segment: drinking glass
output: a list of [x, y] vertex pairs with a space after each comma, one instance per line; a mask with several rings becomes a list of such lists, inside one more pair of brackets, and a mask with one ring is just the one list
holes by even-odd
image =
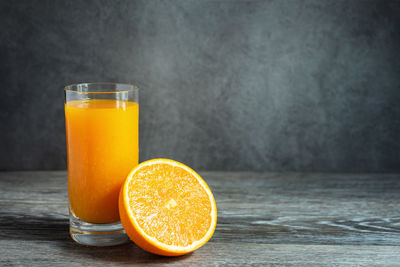
[[68, 188], [70, 219], [70, 234], [73, 239], [80, 244], [96, 246], [107, 246], [120, 244], [129, 240], [120, 222], [118, 207], [118, 199], [120, 188], [131, 169], [138, 164], [138, 149], [139, 89], [134, 85], [114, 83], [83, 83], [66, 86], [64, 91], [68, 170]]

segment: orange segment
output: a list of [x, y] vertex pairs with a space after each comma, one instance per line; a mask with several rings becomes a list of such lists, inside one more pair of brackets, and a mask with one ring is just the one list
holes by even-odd
[[193, 251], [206, 243], [214, 233], [217, 217], [217, 213], [215, 201], [211, 191], [205, 182], [195, 171], [183, 164], [169, 159], [154, 159], [142, 163], [135, 167], [128, 176], [121, 190], [119, 204], [121, 221], [129, 237], [139, 246], [145, 250], [159, 255], [172, 256], [182, 255]]

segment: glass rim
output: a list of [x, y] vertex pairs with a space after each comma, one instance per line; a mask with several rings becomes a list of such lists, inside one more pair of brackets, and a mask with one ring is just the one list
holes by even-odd
[[[79, 83], [71, 84], [64, 86], [64, 91], [77, 93], [94, 94], [114, 93], [132, 92], [140, 89], [136, 85], [125, 83], [104, 82], [90, 82], [88, 83]], [[80, 91], [76, 89], [76, 88], [81, 85], [85, 85], [87, 86], [96, 85], [100, 86], [105, 85], [105, 86], [109, 85], [122, 86], [127, 87], [131, 87], [131, 89], [119, 89], [115, 88], [114, 91], [109, 90], [99, 91]], [[76, 87], [75, 88], [75, 89], [72, 88]]]

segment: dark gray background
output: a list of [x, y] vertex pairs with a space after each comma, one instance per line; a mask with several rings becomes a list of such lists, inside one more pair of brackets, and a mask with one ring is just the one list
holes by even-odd
[[140, 158], [167, 157], [181, 161], [197, 169], [218, 170], [380, 172], [400, 171], [400, 1], [279, 1], [0, 1], [0, 170], [33, 169], [66, 169], [66, 158], [63, 104], [63, 85], [80, 82], [111, 81], [134, 83], [140, 87]]

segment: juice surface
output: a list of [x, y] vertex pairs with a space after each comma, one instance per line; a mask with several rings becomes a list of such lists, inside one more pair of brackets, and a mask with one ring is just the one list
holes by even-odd
[[67, 102], [65, 106], [68, 161], [68, 187], [70, 207], [72, 213], [83, 221], [91, 223], [110, 223], [119, 221], [118, 198], [120, 187], [131, 169], [138, 164], [138, 127], [139, 105], [134, 102], [111, 100], [80, 100]]

